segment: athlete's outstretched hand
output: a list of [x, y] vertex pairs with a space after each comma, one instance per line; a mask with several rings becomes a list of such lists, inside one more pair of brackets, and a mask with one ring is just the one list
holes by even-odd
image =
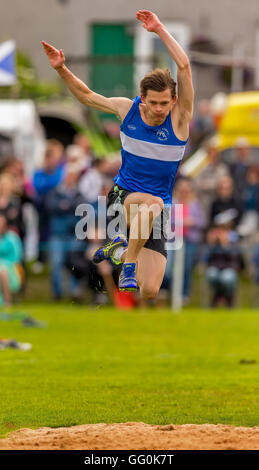
[[42, 43], [45, 52], [48, 57], [50, 64], [54, 69], [58, 69], [59, 68], [63, 65], [65, 61], [65, 57], [63, 52], [61, 48], [61, 50], [56, 49], [56, 48], [49, 44], [44, 41], [42, 41]]
[[136, 14], [136, 18], [141, 21], [142, 21], [142, 25], [147, 31], [156, 33], [161, 26], [162, 24], [157, 16], [153, 13], [147, 10], [139, 10]]

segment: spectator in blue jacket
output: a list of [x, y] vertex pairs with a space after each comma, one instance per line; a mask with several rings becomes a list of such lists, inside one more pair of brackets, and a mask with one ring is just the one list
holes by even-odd
[[37, 194], [42, 195], [47, 193], [61, 182], [63, 175], [64, 162], [63, 159], [64, 148], [62, 144], [58, 141], [54, 139], [48, 141], [44, 159], [43, 166], [41, 169], [36, 170], [33, 176], [33, 184]]
[[[75, 251], [79, 251], [82, 243], [76, 239], [75, 228], [78, 219], [75, 215], [75, 210], [78, 205], [84, 203], [84, 199], [78, 189], [78, 183], [80, 176], [80, 171], [72, 171], [69, 167], [67, 169], [64, 181], [47, 194], [45, 204], [46, 210], [49, 220], [50, 233], [49, 246], [49, 258], [51, 269], [51, 283], [53, 295], [56, 300], [61, 299], [63, 294], [62, 283], [63, 272], [65, 267], [68, 253]], [[72, 271], [70, 273], [70, 294], [74, 299], [78, 294], [78, 283]]]
[[36, 170], [33, 176], [33, 184], [35, 191], [35, 205], [37, 209], [39, 219], [38, 223], [39, 229], [39, 249], [38, 262], [43, 264], [46, 260], [47, 247], [46, 247], [49, 237], [49, 228], [48, 219], [45, 206], [45, 201], [47, 194], [61, 182], [64, 176], [64, 164], [63, 157], [64, 147], [59, 141], [52, 139], [48, 141], [44, 159], [43, 166], [41, 169]]

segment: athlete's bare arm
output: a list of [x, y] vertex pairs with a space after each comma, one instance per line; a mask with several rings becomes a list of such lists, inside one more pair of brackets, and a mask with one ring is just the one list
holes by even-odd
[[147, 10], [139, 10], [136, 15], [138, 20], [142, 21], [143, 25], [142, 25], [147, 31], [156, 33], [164, 43], [177, 66], [178, 99], [174, 108], [174, 114], [175, 110], [179, 115], [179, 121], [182, 121], [185, 125], [189, 123], [192, 117], [193, 112], [194, 90], [193, 91], [192, 77], [190, 63], [188, 57], [182, 48], [166, 29], [157, 16], [153, 13]]
[[117, 97], [107, 98], [93, 91], [82, 81], [71, 72], [65, 65], [65, 57], [63, 51], [57, 49], [43, 40], [42, 43], [45, 52], [48, 57], [50, 64], [58, 73], [74, 96], [82, 103], [86, 105], [105, 112], [108, 113], [115, 114], [123, 121], [133, 103], [130, 99], [122, 97]]

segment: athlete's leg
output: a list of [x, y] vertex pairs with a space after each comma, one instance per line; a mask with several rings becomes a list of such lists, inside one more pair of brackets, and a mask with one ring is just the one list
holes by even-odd
[[[127, 225], [130, 229], [129, 238], [129, 245], [127, 250], [127, 243], [118, 236], [118, 237], [96, 251], [93, 258], [94, 262], [98, 263], [105, 259], [110, 259], [117, 264], [124, 262], [119, 280], [119, 286], [120, 290], [137, 290], [136, 271], [136, 263], [140, 252], [150, 236], [155, 218], [159, 216], [163, 208], [163, 200], [159, 197], [154, 196], [146, 193], [135, 192], [127, 195], [122, 201], [124, 208]], [[157, 269], [157, 279], [154, 283], [146, 284], [141, 291], [146, 291], [146, 298], [154, 298], [162, 282], [164, 272], [165, 262], [164, 260], [161, 274], [159, 267], [154, 265], [152, 269]], [[153, 259], [155, 251], [148, 249], [152, 254]], [[144, 273], [138, 279], [144, 279], [145, 275]], [[149, 262], [150, 255], [146, 261], [140, 263]], [[147, 290], [150, 290], [148, 295]]]
[[125, 199], [124, 206], [126, 213], [127, 224], [130, 228], [128, 249], [123, 257], [123, 261], [127, 263], [135, 263], [140, 252], [140, 251], [148, 239], [152, 230], [154, 220], [161, 212], [163, 208], [163, 200], [160, 198], [149, 194], [136, 192], [128, 195]]
[[97, 249], [93, 256], [93, 260], [95, 263], [99, 263], [105, 259], [110, 259], [115, 264], [119, 264], [122, 262], [134, 262], [135, 264], [139, 251], [146, 242], [151, 232], [154, 219], [159, 215], [163, 207], [163, 202], [161, 198], [145, 193], [135, 192], [127, 195], [123, 203], [123, 207], [125, 214], [127, 225], [130, 229], [129, 240], [129, 250], [127, 250], [128, 242], [125, 242], [125, 238], [120, 234], [105, 245]]
[[163, 280], [166, 264], [166, 257], [160, 253], [151, 249], [143, 247], [139, 253], [137, 260], [136, 277], [140, 290], [140, 294], [142, 298], [147, 299], [151, 299], [155, 298], [158, 294], [161, 285]]

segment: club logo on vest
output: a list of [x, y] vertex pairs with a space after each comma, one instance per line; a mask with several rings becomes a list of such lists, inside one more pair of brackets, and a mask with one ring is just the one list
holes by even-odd
[[134, 125], [130, 125], [132, 124], [128, 125], [128, 128], [131, 130], [136, 130], [136, 126]]
[[169, 131], [165, 128], [161, 128], [163, 129], [159, 129], [156, 134], [158, 138], [160, 141], [164, 141], [168, 140], [169, 136]]

